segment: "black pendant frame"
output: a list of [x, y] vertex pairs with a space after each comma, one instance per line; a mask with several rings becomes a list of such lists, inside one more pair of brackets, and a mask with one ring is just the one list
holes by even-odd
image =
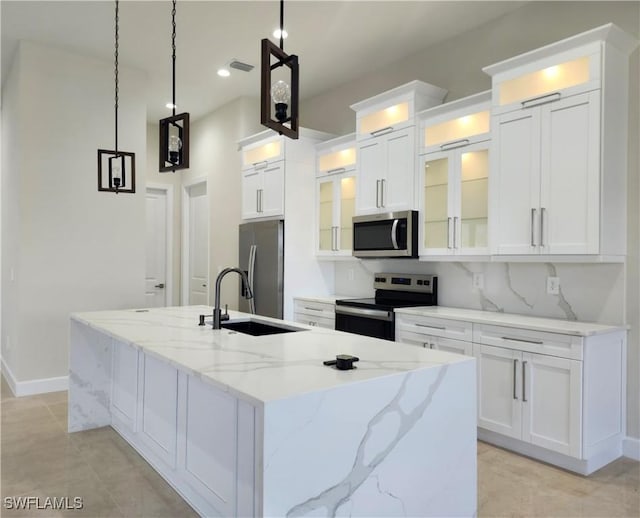
[[[131, 152], [98, 149], [98, 191], [103, 191], [119, 193], [135, 193], [135, 153]], [[121, 180], [119, 185], [113, 175], [113, 167], [116, 160], [121, 161]], [[129, 162], [130, 176], [130, 180], [127, 182], [127, 162]]]
[[[166, 172], [180, 170], [189, 168], [189, 124], [190, 118], [188, 112], [180, 114], [163, 119], [159, 121], [159, 172]], [[172, 134], [171, 128], [177, 128], [178, 136], [182, 142], [182, 146], [178, 152], [178, 159], [174, 162], [170, 160], [169, 151], [169, 140]]]
[[[287, 54], [270, 40], [266, 38], [261, 43], [261, 124], [292, 139], [299, 139], [299, 69], [298, 56]], [[290, 110], [290, 116], [283, 121], [279, 121], [272, 118], [271, 81], [271, 71], [282, 66], [287, 66], [290, 70], [290, 87], [291, 91]], [[271, 64], [272, 56], [276, 58], [276, 63]], [[288, 122], [290, 126], [284, 125]]]

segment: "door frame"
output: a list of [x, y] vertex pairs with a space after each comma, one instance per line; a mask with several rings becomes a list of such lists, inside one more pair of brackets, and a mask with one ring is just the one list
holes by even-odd
[[166, 270], [165, 275], [165, 301], [167, 307], [173, 305], [173, 288], [174, 284], [173, 265], [174, 233], [174, 190], [173, 185], [153, 182], [146, 182], [145, 191], [145, 197], [149, 189], [164, 191], [166, 195], [166, 237], [165, 266]]
[[[189, 190], [196, 185], [205, 184], [206, 188], [207, 206], [209, 209], [209, 193], [207, 177], [202, 175], [185, 181], [182, 185], [182, 225], [181, 246], [182, 250], [181, 271], [181, 305], [185, 305], [189, 299], [189, 289], [190, 285], [189, 278], [189, 260], [190, 256], [189, 243], [189, 236], [190, 224], [189, 220], [190, 208], [190, 199]], [[209, 266], [210, 254], [210, 229], [208, 223], [207, 232], [207, 263]], [[208, 266], [207, 271], [207, 305], [209, 305], [210, 299], [210, 269]]]

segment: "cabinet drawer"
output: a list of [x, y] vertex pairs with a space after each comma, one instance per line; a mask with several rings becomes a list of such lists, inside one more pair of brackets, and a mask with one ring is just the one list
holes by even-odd
[[294, 313], [313, 317], [317, 317], [335, 319], [335, 311], [333, 303], [326, 302], [320, 302], [298, 299], [294, 299]]
[[335, 318], [330, 318], [298, 313], [294, 313], [294, 320], [295, 322], [311, 326], [315, 326], [324, 328], [329, 329], [335, 329]]
[[460, 340], [471, 342], [473, 338], [473, 325], [469, 322], [414, 315], [398, 314], [396, 317], [396, 329], [410, 332]]
[[477, 343], [503, 347], [523, 351], [578, 360], [582, 360], [582, 338], [577, 336], [515, 328], [480, 324], [476, 324], [473, 329], [473, 341]]

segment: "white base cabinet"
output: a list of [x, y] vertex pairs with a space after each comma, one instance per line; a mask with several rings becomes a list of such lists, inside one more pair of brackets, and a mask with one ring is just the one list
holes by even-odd
[[328, 329], [335, 329], [335, 304], [328, 302], [323, 302], [302, 298], [294, 298], [294, 321], [303, 324], [320, 327]]
[[[450, 308], [409, 308], [396, 311], [396, 341], [428, 348], [475, 356], [477, 368], [477, 418], [479, 439], [587, 475], [622, 455], [622, 442], [625, 435], [626, 331], [620, 328], [600, 326], [598, 331], [577, 332], [579, 325], [567, 323], [567, 333], [554, 331], [563, 328], [562, 321]], [[492, 321], [499, 323], [509, 321], [512, 325], [494, 325]], [[449, 313], [448, 318], [441, 318], [433, 315]], [[523, 321], [522, 327], [513, 327], [514, 323]], [[475, 320], [466, 322], [465, 315]], [[544, 330], [546, 326], [552, 326], [552, 330]]]

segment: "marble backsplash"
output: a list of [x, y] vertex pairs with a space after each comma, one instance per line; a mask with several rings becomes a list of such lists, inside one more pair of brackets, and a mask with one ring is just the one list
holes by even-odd
[[[459, 262], [423, 262], [412, 260], [355, 260], [336, 263], [335, 276], [336, 294], [359, 296], [373, 293], [373, 275], [377, 272], [436, 274], [439, 278], [438, 305], [457, 307], [610, 324], [624, 324], [625, 308], [624, 264], [614, 264]], [[558, 277], [560, 281], [559, 295], [547, 294], [547, 277]], [[473, 273], [483, 273], [484, 286], [480, 289], [473, 287]]]

